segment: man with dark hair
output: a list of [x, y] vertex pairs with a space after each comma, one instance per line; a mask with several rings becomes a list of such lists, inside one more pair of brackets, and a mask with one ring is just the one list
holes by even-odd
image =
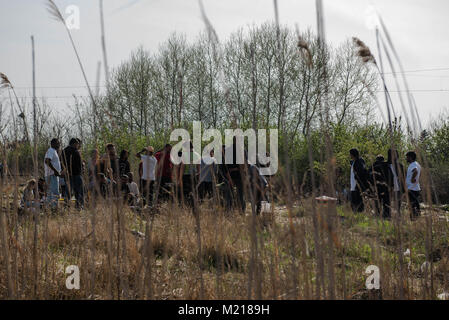
[[406, 159], [409, 164], [407, 171], [406, 180], [406, 184], [411, 207], [410, 214], [411, 219], [413, 220], [420, 216], [420, 192], [421, 190], [419, 180], [420, 178], [421, 168], [420, 164], [416, 160], [417, 157], [415, 152], [411, 151], [406, 154]]
[[59, 196], [59, 177], [61, 173], [61, 165], [58, 153], [60, 147], [60, 143], [58, 139], [55, 138], [51, 140], [51, 147], [47, 151], [44, 158], [44, 167], [46, 184], [48, 187], [47, 197], [47, 201], [53, 209], [56, 209], [57, 207]]
[[81, 155], [79, 151], [81, 144], [81, 140], [76, 138], [72, 138], [69, 143], [69, 145], [63, 150], [62, 155], [62, 163], [66, 179], [66, 183], [68, 187], [68, 198], [69, 204], [72, 194], [74, 194], [76, 201], [76, 208], [82, 209], [84, 205], [84, 185], [82, 175], [82, 171], [83, 165]]
[[127, 150], [123, 150], [120, 152], [120, 156], [118, 161], [119, 167], [119, 172], [121, 176], [124, 175], [129, 175], [127, 174], [131, 171], [130, 168], [130, 164], [128, 158], [129, 158], [129, 154]]
[[388, 219], [391, 217], [390, 208], [390, 196], [388, 186], [388, 181], [390, 181], [392, 175], [391, 170], [388, 164], [382, 155], [378, 155], [375, 161], [372, 166], [370, 174], [371, 179], [376, 192], [376, 196], [375, 203], [377, 214], [380, 215], [381, 206], [382, 208], [382, 216], [384, 219]]
[[120, 177], [118, 160], [116, 150], [114, 144], [110, 143], [109, 142], [106, 146], [106, 153], [103, 155], [100, 167], [100, 172], [105, 174], [108, 177], [116, 182], [118, 181]]
[[351, 158], [350, 184], [351, 198], [351, 206], [354, 212], [364, 212], [364, 205], [362, 195], [368, 188], [368, 174], [365, 165], [365, 161], [361, 158], [357, 149], [351, 149], [349, 153]]

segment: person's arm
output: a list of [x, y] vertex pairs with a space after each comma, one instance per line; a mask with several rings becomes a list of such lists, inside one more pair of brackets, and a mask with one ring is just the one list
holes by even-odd
[[50, 158], [46, 158], [45, 161], [45, 163], [52, 171], [53, 169], [54, 173], [55, 176], [59, 176], [59, 172], [55, 169], [51, 162], [51, 159]]
[[411, 180], [412, 183], [416, 183], [416, 179], [418, 172], [416, 168], [415, 167], [412, 171], [412, 175]]
[[136, 154], [136, 157], [140, 159], [141, 158], [141, 154], [145, 152], [147, 150], [143, 149], [141, 151]]

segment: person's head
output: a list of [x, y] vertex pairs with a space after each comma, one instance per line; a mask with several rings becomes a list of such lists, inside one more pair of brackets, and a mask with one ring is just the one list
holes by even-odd
[[359, 157], [359, 151], [356, 149], [354, 148], [349, 151], [351, 159], [353, 160], [357, 160]]
[[74, 148], [78, 150], [79, 148], [80, 150], [81, 144], [81, 140], [77, 138], [73, 138], [69, 141], [69, 145]]
[[34, 179], [30, 179], [27, 183], [27, 188], [30, 189], [34, 189], [36, 185], [36, 180]]
[[128, 183], [129, 178], [128, 175], [124, 174], [122, 175], [121, 176], [121, 183], [124, 184]]
[[171, 152], [172, 147], [171, 144], [166, 144], [164, 148], [166, 152], [169, 152], [167, 153]]
[[130, 172], [126, 175], [128, 175], [128, 181], [129, 183], [133, 182], [133, 174], [134, 173]]
[[116, 150], [114, 144], [110, 143], [106, 145], [106, 151], [109, 156], [113, 158], [115, 158], [116, 154]]
[[413, 151], [408, 151], [406, 155], [406, 159], [408, 163], [412, 163], [412, 162], [416, 161], [416, 159], [417, 157], [415, 152]]
[[127, 160], [129, 156], [129, 154], [127, 150], [122, 150], [120, 154], [120, 159], [123, 160]]
[[384, 162], [384, 160], [385, 160], [383, 155], [379, 154], [378, 156], [377, 154], [375, 161], [378, 162]]
[[[397, 150], [394, 150], [394, 154], [392, 150], [393, 149], [389, 149], [388, 152], [388, 157], [387, 162], [391, 164], [392, 162], [393, 164], [393, 160], [395, 161], [398, 161], [399, 157], [399, 154]], [[394, 160], [393, 158], [393, 154], [394, 156]]]
[[97, 160], [99, 158], [99, 154], [98, 149], [93, 149], [91, 152], [91, 158], [95, 160]]
[[55, 138], [51, 140], [51, 144], [50, 142], [52, 148], [58, 150], [60, 146], [60, 144], [59, 139]]
[[214, 157], [214, 149], [211, 149], [210, 152], [210, 157]]
[[146, 149], [146, 154], [152, 156], [154, 153], [154, 148], [152, 146], [148, 146]]

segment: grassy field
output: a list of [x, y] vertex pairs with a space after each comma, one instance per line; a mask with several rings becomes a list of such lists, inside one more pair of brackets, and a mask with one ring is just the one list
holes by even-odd
[[[424, 205], [423, 214], [417, 221], [410, 222], [406, 209], [398, 216], [394, 213], [392, 221], [384, 221], [375, 217], [369, 204], [366, 213], [353, 214], [347, 205], [340, 205], [333, 210], [319, 204], [313, 209], [311, 199], [300, 199], [286, 206], [281, 197], [272, 207], [272, 212], [253, 217], [249, 201], [245, 216], [235, 212], [225, 212], [211, 200], [201, 204], [196, 212], [167, 203], [150, 212], [136, 213], [111, 201], [83, 211], [65, 209], [55, 213], [46, 212], [17, 215], [11, 205], [13, 201], [13, 188], [3, 188], [1, 224], [0, 287], [0, 298], [36, 299], [311, 299], [435, 299], [449, 288], [449, 246], [448, 242], [449, 214], [444, 208], [429, 208]], [[67, 290], [65, 269], [70, 265], [78, 265], [80, 273], [80, 290]], [[368, 276], [365, 271], [370, 264], [380, 267], [380, 290], [367, 290], [365, 283]]]

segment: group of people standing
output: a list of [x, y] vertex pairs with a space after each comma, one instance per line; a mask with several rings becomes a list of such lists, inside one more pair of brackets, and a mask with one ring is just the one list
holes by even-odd
[[[64, 198], [65, 204], [70, 205], [72, 197], [75, 196], [75, 207], [79, 209], [84, 207], [87, 193], [90, 200], [113, 197], [117, 199], [123, 198], [123, 202], [136, 207], [152, 206], [158, 199], [164, 200], [172, 197], [185, 204], [192, 205], [195, 197], [201, 201], [207, 198], [217, 197], [227, 209], [235, 207], [244, 212], [246, 207], [244, 184], [244, 175], [248, 174], [251, 189], [259, 212], [262, 200], [266, 200], [267, 180], [261, 175], [257, 166], [247, 165], [236, 164], [236, 148], [235, 144], [228, 148], [233, 148], [234, 160], [233, 164], [218, 164], [212, 149], [207, 157], [202, 157], [195, 152], [191, 144], [189, 150], [190, 161], [175, 165], [171, 158], [171, 145], [167, 144], [160, 150], [156, 152], [152, 146], [145, 147], [134, 155], [140, 160], [138, 169], [139, 181], [135, 183], [129, 160], [129, 154], [128, 150], [122, 150], [118, 157], [114, 144], [106, 144], [105, 153], [101, 157], [98, 149], [93, 149], [87, 162], [83, 160], [80, 152], [82, 143], [80, 139], [76, 138], [71, 139], [68, 146], [61, 150], [61, 145], [59, 139], [51, 139], [50, 146], [44, 157], [44, 169], [45, 177], [44, 186], [45, 192], [40, 194], [40, 198], [45, 197], [45, 202], [54, 209], [57, 205], [60, 198]], [[36, 185], [30, 180], [24, 192], [23, 203], [31, 207], [30, 202], [35, 199], [33, 191]], [[224, 160], [227, 148], [223, 145], [221, 152]], [[177, 155], [182, 156], [181, 150]], [[84, 181], [87, 176], [88, 182]]]
[[400, 212], [403, 193], [408, 197], [410, 205], [410, 215], [411, 219], [417, 218], [420, 214], [420, 195], [421, 189], [420, 185], [421, 167], [417, 160], [417, 154], [413, 151], [408, 152], [405, 156], [408, 165], [407, 172], [404, 171], [404, 166], [401, 164], [398, 152], [388, 149], [388, 157], [386, 161], [383, 155], [378, 155], [370, 168], [367, 168], [366, 163], [360, 155], [358, 149], [351, 149], [349, 153], [351, 158], [350, 183], [350, 194], [351, 206], [354, 212], [363, 212], [365, 209], [364, 198], [374, 198], [375, 209], [379, 216], [382, 211], [382, 217], [388, 220], [391, 216], [391, 212], [392, 202], [396, 204], [396, 210]]

